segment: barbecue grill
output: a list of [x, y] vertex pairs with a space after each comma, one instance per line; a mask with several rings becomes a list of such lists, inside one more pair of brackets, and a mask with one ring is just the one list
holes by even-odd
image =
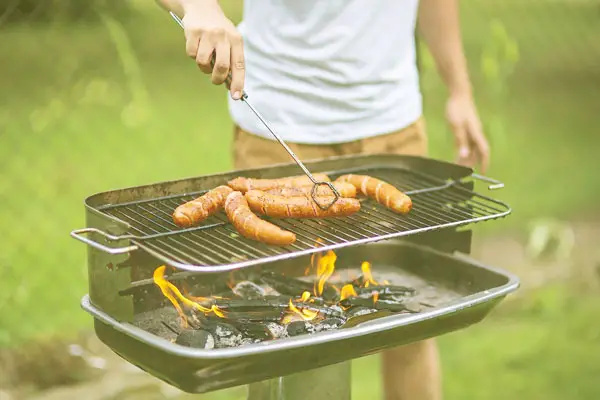
[[[475, 179], [487, 182], [490, 189], [503, 187], [500, 182], [474, 174], [469, 168], [421, 157], [384, 155], [334, 157], [305, 163], [314, 172], [325, 172], [333, 179], [345, 173], [365, 174], [385, 180], [411, 196], [414, 207], [408, 215], [394, 214], [372, 200], [363, 200], [360, 212], [351, 216], [316, 220], [279, 219], [270, 221], [298, 235], [295, 243], [285, 247], [272, 247], [240, 236], [224, 215], [217, 214], [193, 228], [180, 228], [172, 223], [171, 214], [176, 207], [235, 177], [276, 178], [298, 174], [297, 165], [289, 164], [217, 174], [100, 193], [86, 199], [86, 228], [73, 231], [72, 236], [88, 245], [89, 294], [82, 299], [82, 307], [93, 316], [97, 336], [117, 354], [151, 374], [189, 393], [201, 393], [250, 383], [249, 399], [293, 399], [327, 395], [337, 399], [350, 399], [349, 363], [352, 359], [466, 327], [484, 318], [505, 296], [519, 287], [516, 276], [470, 259], [471, 231], [462, 228], [477, 222], [505, 217], [511, 212], [509, 205], [473, 191]], [[323, 272], [319, 272], [323, 285], [301, 293], [308, 281], [306, 267], [326, 254], [334, 254], [336, 275], [348, 276], [368, 262], [377, 278], [381, 291], [367, 301], [356, 294], [346, 299], [334, 282], [323, 280]], [[270, 282], [266, 279], [285, 279], [272, 296], [261, 294], [261, 300], [246, 298], [225, 301], [221, 294], [237, 282]], [[215, 311], [203, 314], [186, 307], [180, 315], [163, 289], [166, 284], [179, 287], [189, 298], [210, 300], [225, 316]], [[288, 311], [288, 303], [299, 308], [297, 319], [284, 327], [286, 333], [258, 339], [252, 335], [265, 333], [274, 308]], [[383, 297], [408, 283], [416, 288], [391, 301]], [[225, 325], [235, 329], [238, 341], [227, 345], [221, 335]], [[195, 334], [200, 330], [207, 330], [195, 345], [179, 341], [184, 333]], [[329, 304], [323, 289], [337, 289], [335, 305]], [[291, 291], [286, 298], [285, 283], [299, 287], [296, 301]], [[356, 284], [359, 293], [372, 291], [374, 286]], [[419, 305], [416, 309], [398, 307], [409, 301]], [[360, 308], [371, 308], [367, 313], [349, 315]], [[331, 320], [339, 321], [334, 326], [322, 325]], [[247, 327], [257, 328], [256, 332], [246, 332]]]

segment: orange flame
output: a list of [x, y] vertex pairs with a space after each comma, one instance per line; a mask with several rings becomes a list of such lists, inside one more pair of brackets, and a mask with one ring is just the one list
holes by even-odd
[[373, 303], [376, 303], [378, 301], [379, 297], [379, 292], [374, 292], [373, 295]]
[[352, 284], [347, 284], [342, 287], [342, 288], [340, 296], [340, 300], [343, 300], [347, 298], [352, 296], [356, 297], [358, 295], [357, 294]]
[[363, 279], [364, 287], [368, 287], [371, 285], [378, 285], [378, 282], [374, 280], [374, 279], [371, 272], [371, 266], [369, 262], [366, 261], [362, 263], [361, 268], [363, 275]]
[[[169, 299], [176, 309], [182, 320], [182, 323], [184, 327], [188, 326], [187, 318], [177, 300], [177, 299], [187, 306], [207, 314], [211, 312], [218, 316], [224, 318], [226, 314], [214, 304], [209, 308], [203, 306], [185, 297], [174, 284], [164, 279], [164, 275], [166, 268], [165, 264], [155, 269], [153, 276], [154, 283], [159, 287], [164, 296]], [[210, 300], [206, 298], [199, 298], [205, 300]]]
[[337, 256], [334, 252], [330, 250], [326, 255], [319, 258], [318, 263], [317, 270], [317, 274], [318, 280], [315, 281], [314, 287], [313, 291], [315, 296], [321, 296], [324, 290], [325, 284], [331, 276], [335, 270], [335, 263]]
[[[288, 308], [291, 312], [283, 317], [282, 322], [284, 325], [288, 324], [293, 321], [299, 316], [302, 320], [306, 321], [310, 321], [314, 319], [319, 315], [318, 311], [316, 311], [294, 305], [292, 299], [290, 299]], [[300, 297], [299, 302], [305, 303], [309, 300], [311, 295], [309, 291], [304, 291]]]

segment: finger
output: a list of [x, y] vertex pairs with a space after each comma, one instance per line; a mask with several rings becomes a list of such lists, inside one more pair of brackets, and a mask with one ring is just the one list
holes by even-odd
[[197, 51], [196, 62], [201, 71], [206, 74], [210, 74], [213, 69], [211, 65], [211, 58], [215, 49], [211, 41], [208, 36], [204, 36], [200, 41]]
[[236, 37], [232, 39], [231, 54], [231, 73], [232, 77], [230, 91], [231, 95], [234, 100], [239, 100], [243, 91], [245, 80], [245, 63], [243, 45], [241, 37]]
[[481, 125], [478, 121], [470, 120], [468, 125], [469, 133], [473, 146], [476, 151], [478, 156], [478, 160], [482, 173], [486, 172], [489, 166], [490, 160], [490, 153], [489, 144], [483, 132]]
[[458, 152], [458, 161], [464, 164], [468, 159], [471, 154], [470, 149], [467, 131], [462, 124], [453, 124], [452, 129], [454, 134], [456, 147]]
[[194, 59], [197, 57], [197, 53], [200, 41], [200, 35], [199, 35], [195, 33], [188, 33], [190, 34], [186, 34], [186, 52], [188, 56]]
[[212, 82], [217, 85], [221, 84], [226, 80], [230, 70], [231, 51], [229, 41], [225, 40], [221, 40], [215, 47], [216, 53], [215, 60], [215, 64], [212, 73]]

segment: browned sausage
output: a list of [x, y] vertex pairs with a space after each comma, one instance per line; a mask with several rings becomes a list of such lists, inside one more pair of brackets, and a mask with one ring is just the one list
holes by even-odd
[[[312, 185], [313, 183], [307, 175], [299, 175], [297, 176], [293, 176], [276, 179], [259, 179], [239, 177], [229, 181], [228, 184], [233, 190], [244, 193], [250, 190], [260, 190], [265, 191], [278, 188], [290, 188], [302, 186]], [[326, 174], [317, 173], [312, 176], [319, 182], [325, 181], [329, 183], [330, 179]]]
[[[251, 210], [256, 213], [278, 218], [312, 218], [335, 217], [347, 216], [355, 213], [360, 210], [360, 203], [357, 199], [347, 198], [340, 198], [326, 210], [322, 210], [315, 202], [312, 198], [306, 196], [290, 197], [285, 197], [256, 190], [252, 190], [244, 194]], [[320, 204], [325, 205], [330, 204], [334, 197], [317, 197]]]
[[251, 211], [246, 200], [241, 192], [236, 191], [229, 194], [225, 202], [225, 211], [229, 220], [241, 235], [247, 238], [274, 245], [280, 245], [284, 246], [294, 243], [297, 236], [293, 233], [282, 229], [275, 225], [261, 219]]
[[[310, 185], [308, 186], [304, 186], [289, 188], [277, 188], [266, 191], [266, 193], [288, 197], [311, 196], [314, 185]], [[341, 197], [350, 198], [356, 197], [357, 192], [355, 188], [351, 183], [339, 182], [334, 184], [334, 186], [338, 191]], [[325, 185], [318, 186], [316, 195], [319, 197], [323, 196], [327, 197], [330, 196], [334, 196], [330, 187]]]
[[181, 227], [190, 227], [204, 220], [217, 212], [223, 207], [226, 197], [233, 191], [230, 187], [222, 185], [215, 188], [195, 199], [178, 206], [173, 213], [173, 220], [175, 224]]
[[347, 182], [353, 185], [364, 195], [374, 199], [381, 204], [400, 214], [407, 214], [412, 208], [412, 202], [411, 198], [390, 184], [381, 180], [369, 176], [349, 174], [338, 177], [335, 182]]

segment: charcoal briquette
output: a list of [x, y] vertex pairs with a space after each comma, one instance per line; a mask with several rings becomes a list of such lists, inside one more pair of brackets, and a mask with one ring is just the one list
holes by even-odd
[[373, 312], [377, 310], [367, 307], [357, 306], [353, 306], [346, 311], [346, 316], [349, 318], [368, 314]]
[[275, 322], [270, 322], [266, 324], [266, 327], [271, 334], [273, 338], [280, 338], [285, 337], [287, 333], [286, 328], [286, 327]]
[[180, 333], [177, 337], [175, 343], [185, 346], [195, 348], [206, 349], [210, 349], [214, 348], [215, 343], [214, 338], [210, 333], [204, 330], [184, 329]]
[[314, 326], [316, 332], [331, 330], [336, 329], [342, 325], [343, 325], [345, 321], [343, 319], [339, 318], [328, 318], [323, 320]]
[[241, 298], [249, 300], [263, 298], [266, 294], [265, 289], [253, 282], [249, 281], [243, 281], [236, 284], [232, 289], [233, 293], [234, 293]]
[[259, 323], [240, 323], [236, 324], [236, 328], [243, 334], [245, 338], [262, 341], [265, 340], [269, 340], [273, 338], [273, 335], [266, 325]]
[[390, 296], [401, 296], [414, 295], [415, 289], [407, 287], [401, 286], [389, 286], [375, 286], [361, 287], [355, 288], [358, 297], [372, 297], [374, 293], [378, 294], [380, 298]]
[[289, 336], [297, 336], [302, 334], [314, 332], [314, 326], [307, 321], [295, 321], [290, 323], [286, 327], [286, 331]]

